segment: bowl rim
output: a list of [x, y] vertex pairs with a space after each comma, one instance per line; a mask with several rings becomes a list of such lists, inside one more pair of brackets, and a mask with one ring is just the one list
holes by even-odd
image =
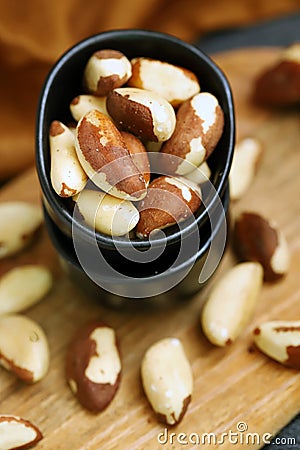
[[[118, 39], [126, 37], [135, 38], [149, 38], [157, 41], [162, 39], [179, 46], [194, 54], [198, 57], [213, 70], [222, 86], [228, 107], [229, 136], [226, 162], [222, 171], [219, 175], [215, 195], [222, 196], [226, 187], [232, 160], [235, 141], [235, 121], [233, 97], [229, 83], [225, 75], [218, 65], [204, 52], [198, 47], [169, 34], [156, 31], [140, 29], [119, 29], [110, 30], [94, 34], [77, 42], [68, 49], [59, 57], [50, 70], [41, 89], [37, 107], [36, 128], [36, 167], [44, 201], [59, 217], [59, 221], [64, 224], [64, 228], [71, 230], [74, 223], [73, 214], [66, 208], [62, 208], [58, 201], [57, 195], [52, 188], [45, 162], [43, 140], [44, 136], [43, 127], [48, 100], [53, 82], [64, 65], [77, 54], [98, 42], [102, 44], [107, 39]], [[187, 223], [183, 230], [178, 229], [171, 234], [166, 234], [165, 237], [152, 240], [150, 245], [149, 240], [143, 239], [125, 240], [120, 237], [112, 237], [95, 231], [76, 220], [76, 226], [82, 236], [89, 241], [96, 235], [97, 242], [105, 248], [113, 248], [116, 242], [122, 246], [132, 245], [140, 249], [146, 249], [151, 245], [159, 245], [176, 242], [182, 238], [182, 234], [188, 234], [194, 223]], [[208, 214], [212, 212], [215, 205], [212, 198], [196, 219], [197, 223], [206, 220]]]

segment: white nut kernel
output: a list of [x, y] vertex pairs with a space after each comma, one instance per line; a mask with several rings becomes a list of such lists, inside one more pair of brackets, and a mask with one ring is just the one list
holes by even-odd
[[262, 286], [263, 276], [263, 268], [259, 263], [245, 262], [235, 266], [225, 273], [212, 289], [201, 313], [201, 322], [203, 331], [210, 342], [218, 346], [223, 346], [228, 345], [235, 341], [253, 316], [258, 297]]
[[29, 203], [16, 201], [14, 202], [6, 202], [0, 204], [0, 215], [1, 219], [0, 224], [0, 259], [16, 253], [23, 249], [28, 244], [32, 241], [34, 235], [43, 222], [43, 215], [40, 207]]
[[87, 181], [87, 176], [82, 167], [78, 159], [75, 148], [74, 134], [62, 123], [56, 120], [51, 123], [49, 135], [51, 163], [50, 175], [52, 186], [57, 194], [62, 197], [70, 197], [81, 191], [84, 187]]
[[238, 200], [247, 192], [254, 178], [262, 153], [262, 143], [256, 139], [248, 137], [242, 140], [236, 145], [233, 156], [232, 164], [229, 176], [230, 190], [230, 198], [233, 200]]
[[276, 320], [278, 321], [269, 321], [259, 325], [254, 331], [254, 341], [257, 347], [265, 354], [271, 358], [283, 364], [296, 369], [300, 370], [300, 321]]
[[131, 77], [131, 63], [124, 54], [116, 50], [106, 49], [95, 52], [88, 61], [84, 71], [84, 78], [83, 82], [88, 92], [100, 96], [104, 96], [114, 88], [122, 86]]
[[142, 381], [144, 390], [150, 404], [157, 415], [159, 420], [169, 425], [175, 425], [181, 421], [186, 411], [191, 398], [193, 387], [193, 377], [192, 370], [181, 343], [177, 338], [166, 338], [157, 342], [150, 347], [145, 354], [142, 361], [141, 370]]
[[165, 141], [170, 138], [175, 128], [176, 118], [174, 110], [168, 101], [154, 92], [136, 88], [128, 87], [112, 90], [107, 97], [107, 110], [115, 122], [122, 130], [130, 132], [146, 140], [155, 141]]
[[4, 274], [0, 280], [0, 314], [20, 312], [39, 302], [48, 292], [52, 286], [52, 276], [50, 271], [45, 267], [37, 265], [23, 265], [25, 266], [16, 267]]
[[82, 405], [89, 410], [94, 411], [102, 411], [111, 402], [117, 391], [120, 383], [121, 373], [121, 362], [116, 338], [114, 330], [98, 320], [86, 324], [81, 328], [77, 332], [70, 343], [67, 353], [66, 360], [66, 376], [72, 391]]
[[194, 97], [186, 101], [179, 107], [176, 118], [176, 126], [174, 132], [168, 141], [164, 143], [161, 149], [161, 153], [175, 156], [174, 160], [166, 160], [166, 170], [177, 175], [184, 175], [192, 171], [206, 160], [211, 154], [215, 148], [222, 134], [224, 125], [224, 115], [216, 97], [206, 91], [195, 95]]
[[10, 450], [25, 449], [30, 448], [37, 443], [43, 438], [42, 434], [38, 428], [29, 421], [17, 416], [13, 415], [8, 415], [0, 414], [0, 446], [1, 450]]
[[102, 233], [113, 236], [121, 236], [130, 232], [136, 225], [139, 219], [139, 212], [131, 202], [127, 200], [122, 200], [105, 193], [97, 191], [85, 189], [75, 198], [79, 212], [87, 224], [94, 229]]
[[13, 372], [16, 376], [29, 383], [33, 383], [43, 378], [47, 373], [49, 365], [49, 348], [47, 339], [45, 334], [41, 327], [34, 321], [28, 317], [16, 314], [6, 315], [0, 317], [0, 362], [3, 367]]
[[166, 62], [144, 57], [133, 58], [131, 62], [132, 66], [132, 75], [128, 82], [129, 86], [140, 88], [153, 91], [165, 98], [175, 107], [199, 92], [200, 90], [200, 86], [197, 77], [189, 70]]
[[211, 175], [211, 171], [207, 163], [203, 162], [200, 166], [195, 169], [184, 176], [184, 178], [193, 182], [199, 185], [204, 183], [209, 179]]
[[106, 107], [106, 96], [99, 97], [91, 95], [79, 95], [73, 99], [70, 105], [70, 110], [74, 120], [79, 121], [85, 114], [94, 109], [98, 110], [104, 114], [108, 115]]

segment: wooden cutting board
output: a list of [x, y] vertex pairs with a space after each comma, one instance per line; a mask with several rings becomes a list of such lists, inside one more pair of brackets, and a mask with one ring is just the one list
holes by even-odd
[[[50, 267], [55, 277], [55, 284], [50, 294], [42, 302], [28, 310], [26, 314], [39, 322], [48, 334], [51, 351], [51, 366], [46, 378], [34, 385], [28, 387], [2, 368], [0, 371], [0, 412], [19, 415], [32, 421], [43, 431], [44, 439], [35, 447], [41, 450], [125, 450], [198, 448], [190, 444], [177, 442], [178, 433], [185, 433], [187, 437], [179, 436], [179, 440], [196, 439], [194, 434], [213, 433], [219, 441], [223, 432], [236, 432], [244, 425], [248, 430], [238, 434], [239, 443], [231, 443], [225, 437], [224, 444], [214, 445], [202, 444], [200, 448], [261, 448], [264, 442], [245, 445], [240, 440], [245, 433], [274, 434], [300, 411], [300, 373], [270, 360], [252, 347], [252, 331], [261, 321], [273, 319], [300, 319], [300, 204], [299, 200], [300, 184], [299, 170], [300, 166], [300, 111], [276, 113], [252, 106], [249, 99], [253, 77], [278, 56], [278, 49], [263, 48], [227, 52], [214, 57], [228, 77], [232, 85], [236, 106], [238, 139], [248, 135], [260, 138], [264, 146], [264, 156], [253, 185], [243, 199], [231, 207], [233, 213], [246, 208], [261, 212], [275, 219], [285, 233], [292, 253], [291, 268], [287, 277], [277, 284], [264, 286], [254, 318], [237, 342], [225, 349], [213, 347], [203, 336], [199, 324], [200, 311], [209, 289], [234, 262], [229, 248], [215, 276], [204, 290], [189, 302], [167, 311], [154, 311], [150, 313], [115, 311], [102, 306], [98, 298], [90, 298], [69, 281], [60, 267], [57, 256], [44, 230], [33, 245], [17, 257], [0, 261], [0, 274], [17, 265], [30, 262], [43, 263]], [[66, 384], [64, 373], [64, 362], [66, 347], [74, 331], [86, 321], [95, 317], [100, 318], [115, 328], [120, 341], [123, 360], [123, 376], [120, 389], [110, 406], [102, 413], [97, 415], [87, 412], [79, 405]], [[193, 369], [195, 383], [192, 401], [182, 422], [175, 428], [169, 430], [168, 443], [158, 443], [158, 435], [165, 430], [157, 421], [143, 394], [139, 375], [141, 359], [147, 347], [157, 340], [167, 336], [174, 336], [181, 339]], [[34, 168], [2, 189], [0, 193], [0, 201], [20, 199], [40, 203], [40, 194]], [[171, 444], [170, 432], [177, 433]]]

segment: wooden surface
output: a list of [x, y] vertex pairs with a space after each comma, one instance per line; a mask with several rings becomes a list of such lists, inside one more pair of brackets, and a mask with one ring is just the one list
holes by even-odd
[[[103, 307], [97, 298], [90, 298], [79, 290], [64, 275], [44, 229], [35, 244], [17, 257], [0, 262], [0, 274], [19, 263], [36, 262], [47, 264], [55, 274], [55, 284], [50, 294], [41, 303], [25, 312], [41, 324], [48, 336], [51, 350], [51, 364], [49, 372], [43, 380], [32, 386], [25, 385], [4, 369], [0, 369], [0, 412], [20, 415], [34, 422], [44, 434], [44, 439], [35, 447], [40, 450], [142, 450], [194, 448], [192, 444], [184, 445], [176, 442], [163, 445], [158, 443], [157, 436], [165, 428], [158, 423], [143, 394], [139, 374], [141, 358], [148, 346], [162, 337], [175, 336], [181, 339], [193, 369], [195, 383], [192, 401], [182, 422], [170, 432], [191, 434], [215, 433], [218, 440], [223, 432], [236, 432], [238, 422], [246, 422], [249, 432], [274, 434], [300, 410], [300, 372], [282, 367], [252, 348], [251, 331], [262, 321], [272, 319], [300, 319], [300, 205], [299, 198], [300, 190], [299, 111], [280, 113], [266, 111], [250, 105], [249, 96], [252, 79], [258, 71], [277, 57], [277, 49], [251, 49], [216, 55], [215, 59], [227, 74], [232, 85], [236, 104], [238, 138], [248, 135], [260, 138], [265, 148], [262, 162], [252, 187], [242, 200], [232, 206], [232, 213], [245, 208], [261, 212], [275, 219], [286, 234], [292, 254], [291, 269], [287, 277], [277, 284], [264, 286], [254, 318], [237, 342], [225, 349], [213, 347], [202, 335], [199, 323], [200, 311], [209, 289], [222, 273], [234, 263], [229, 248], [216, 274], [207, 287], [190, 302], [171, 310], [146, 313], [120, 312]], [[101, 318], [115, 328], [120, 341], [123, 360], [123, 376], [120, 389], [112, 403], [103, 413], [96, 415], [87, 412], [79, 405], [66, 384], [64, 373], [64, 360], [66, 347], [74, 331], [86, 321], [94, 317]], [[31, 170], [1, 190], [0, 201], [18, 199], [39, 202], [40, 196], [35, 171]], [[245, 445], [229, 443], [227, 439], [220, 448], [258, 448], [264, 444]], [[218, 448], [218, 446], [202, 444], [199, 448]]]

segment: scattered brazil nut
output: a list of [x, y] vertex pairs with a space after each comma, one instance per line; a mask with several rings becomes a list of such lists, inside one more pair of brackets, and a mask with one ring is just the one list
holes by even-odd
[[146, 140], [155, 141], [165, 141], [170, 138], [175, 128], [176, 120], [174, 109], [168, 101], [154, 92], [142, 89], [130, 87], [123, 87], [109, 92], [107, 96], [107, 109], [110, 115], [113, 119], [118, 127], [124, 131], [130, 132]]
[[53, 280], [51, 272], [46, 267], [38, 265], [23, 265], [12, 269], [5, 273], [0, 279], [0, 315], [3, 314], [20, 312], [39, 302], [48, 292], [51, 289]]
[[145, 57], [138, 57], [131, 60], [132, 68], [132, 75], [127, 84], [130, 86], [153, 91], [165, 98], [175, 107], [191, 97], [200, 91], [199, 81], [194, 73], [187, 69], [167, 62]]
[[0, 259], [15, 254], [21, 250], [32, 241], [34, 236], [41, 225], [43, 221], [42, 211], [40, 207], [26, 202], [15, 201], [0, 203]]
[[168, 158], [166, 161], [166, 170], [170, 173], [180, 175], [184, 175], [192, 171], [207, 159], [211, 154], [215, 148], [222, 134], [224, 125], [224, 115], [216, 97], [208, 92], [201, 92], [185, 102], [179, 107], [176, 118], [176, 128], [169, 140], [162, 145], [161, 152], [169, 155], [173, 155], [177, 157], [169, 163]]
[[0, 315], [0, 364], [6, 369], [14, 373], [19, 378], [28, 383], [33, 383], [42, 379], [47, 373], [49, 366], [49, 349], [47, 337], [40, 325], [28, 317], [17, 314]]
[[159, 420], [168, 425], [176, 425], [181, 421], [191, 400], [193, 385], [193, 376], [191, 367], [180, 340], [176, 338], [164, 338], [151, 346], [146, 352], [142, 360], [141, 369], [141, 375], [144, 392], [152, 408], [156, 414]]
[[113, 329], [100, 321], [93, 321], [86, 324], [77, 331], [71, 341], [68, 348], [66, 358], [66, 375], [68, 383], [73, 393], [83, 407], [94, 412], [99, 412], [106, 408], [113, 399], [119, 387], [121, 376], [121, 362], [116, 335]]
[[287, 366], [300, 370], [300, 321], [276, 320], [278, 321], [270, 321], [260, 324], [254, 331], [253, 336], [255, 345], [265, 354], [271, 358]]
[[230, 198], [234, 201], [240, 199], [247, 191], [251, 185], [261, 159], [262, 153], [262, 143], [256, 138], [247, 137], [238, 142], [234, 150], [233, 158], [229, 176], [230, 192]]
[[132, 202], [122, 199], [117, 198], [99, 191], [84, 189], [75, 199], [79, 213], [87, 224], [93, 229], [105, 234], [112, 236], [121, 236], [130, 232], [136, 225], [139, 219], [139, 212]]
[[108, 115], [106, 107], [106, 97], [104, 96], [100, 97], [92, 95], [79, 95], [74, 98], [70, 104], [70, 111], [74, 120], [78, 122], [85, 114], [94, 109], [98, 110], [104, 114]]
[[87, 181], [87, 176], [82, 167], [79, 161], [76, 153], [74, 135], [69, 128], [59, 121], [56, 120], [51, 123], [49, 137], [51, 160], [51, 167], [50, 174], [52, 186], [57, 194], [62, 197], [70, 197], [81, 191], [84, 187]]
[[220, 346], [225, 346], [230, 344], [235, 341], [250, 320], [252, 318], [262, 285], [263, 277], [263, 271], [262, 267], [259, 263], [251, 262], [247, 262], [238, 264], [225, 273], [219, 281], [214, 285], [202, 310], [201, 317], [202, 330], [209, 341], [215, 345]]
[[273, 107], [291, 106], [299, 103], [300, 99], [300, 42], [296, 42], [291, 45], [282, 49], [281, 53], [276, 62], [272, 65], [259, 73], [254, 83], [253, 96], [256, 102], [262, 105]]
[[149, 184], [147, 196], [140, 202], [138, 206], [140, 217], [136, 227], [136, 233], [139, 238], [147, 238], [150, 234], [156, 230], [165, 228], [188, 218], [200, 207], [201, 201], [199, 188], [191, 182], [180, 178], [165, 176], [161, 176], [156, 178]]
[[117, 50], [108, 49], [104, 49], [95, 52], [89, 59], [84, 70], [83, 83], [87, 91], [92, 94], [99, 96], [104, 96], [113, 89], [122, 86], [130, 77], [132, 72], [131, 69], [131, 64], [127, 57], [124, 54]]
[[101, 189], [119, 198], [125, 198], [129, 200], [141, 200], [146, 194], [146, 183], [143, 176], [134, 163], [132, 159], [120, 132], [116, 127], [109, 117], [97, 110], [92, 110], [82, 117], [77, 126], [76, 131], [76, 150], [80, 163], [91, 180]]
[[265, 281], [272, 282], [280, 279], [287, 273], [290, 263], [290, 252], [285, 237], [274, 222], [269, 220], [258, 213], [244, 211], [236, 218], [232, 235], [233, 247], [238, 258], [243, 261], [257, 261], [264, 267], [264, 277]]
[[43, 436], [40, 430], [33, 424], [29, 421], [22, 418], [18, 416], [1, 414], [0, 417], [0, 446], [1, 450], [8, 450], [27, 449], [31, 448], [41, 440]]

